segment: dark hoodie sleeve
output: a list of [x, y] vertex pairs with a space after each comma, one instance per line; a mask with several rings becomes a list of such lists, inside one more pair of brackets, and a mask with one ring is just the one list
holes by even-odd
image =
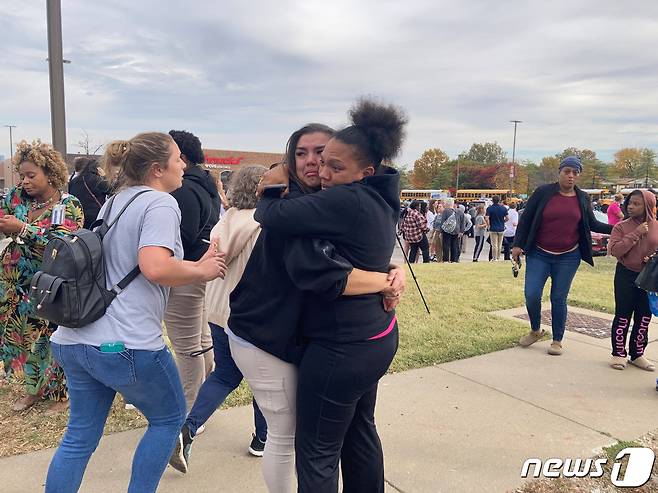
[[178, 203], [181, 213], [181, 228], [180, 228], [182, 244], [186, 252], [192, 247], [196, 240], [201, 226], [201, 204], [196, 193], [195, 193], [187, 186], [185, 185], [171, 193]]
[[343, 238], [353, 229], [359, 217], [360, 203], [357, 190], [349, 186], [337, 186], [319, 192], [292, 199], [284, 199], [263, 197], [259, 200], [254, 217], [263, 227], [272, 229], [291, 236], [299, 236], [335, 240]]
[[334, 246], [325, 240], [296, 237], [286, 240], [285, 256], [284, 260], [287, 272], [297, 288], [303, 291], [310, 291], [327, 300], [333, 300], [339, 297], [344, 292], [349, 275], [354, 267], [345, 259], [336, 252]]

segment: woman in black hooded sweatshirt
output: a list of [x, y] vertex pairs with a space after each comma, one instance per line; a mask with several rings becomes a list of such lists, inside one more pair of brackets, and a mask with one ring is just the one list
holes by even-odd
[[[398, 348], [397, 322], [394, 311], [386, 311], [378, 295], [340, 296], [331, 302], [313, 293], [307, 293], [301, 320], [301, 331], [306, 346], [299, 368], [297, 396], [297, 427], [295, 445], [299, 491], [305, 493], [337, 492], [338, 486], [338, 464], [340, 458], [344, 492], [384, 492], [383, 452], [374, 422], [374, 413], [378, 381], [386, 372]], [[356, 268], [385, 273], [388, 268], [395, 241], [395, 227], [399, 215], [398, 172], [381, 164], [397, 154], [401, 146], [406, 119], [399, 109], [362, 99], [350, 113], [353, 125], [337, 132], [324, 148], [319, 174], [323, 190], [315, 194], [288, 200], [261, 198], [254, 217], [264, 228], [289, 235], [328, 240], [335, 246], [337, 252]], [[294, 258], [288, 268], [293, 280], [307, 266], [294, 264]]]

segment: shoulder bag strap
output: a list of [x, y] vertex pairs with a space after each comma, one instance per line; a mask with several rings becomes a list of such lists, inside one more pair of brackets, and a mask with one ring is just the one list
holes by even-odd
[[87, 191], [91, 197], [92, 197], [99, 207], [102, 207], [102, 205], [95, 195], [90, 189], [87, 184], [85, 179], [84, 176], [81, 176], [83, 183]]

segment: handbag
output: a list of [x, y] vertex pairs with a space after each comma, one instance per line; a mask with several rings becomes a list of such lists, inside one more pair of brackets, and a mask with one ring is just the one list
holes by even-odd
[[658, 257], [655, 252], [650, 257], [644, 268], [638, 275], [634, 283], [639, 288], [649, 292], [658, 292]]

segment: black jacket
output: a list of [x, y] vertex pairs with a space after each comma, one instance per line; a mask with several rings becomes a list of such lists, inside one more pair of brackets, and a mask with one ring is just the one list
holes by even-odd
[[[527, 253], [534, 248], [537, 234], [541, 225], [542, 215], [548, 201], [555, 195], [559, 193], [559, 183], [555, 183], [539, 186], [528, 200], [519, 220], [513, 246], [522, 248]], [[577, 187], [575, 189], [581, 209], [581, 219], [579, 223], [579, 248], [582, 260], [593, 266], [591, 231], [607, 234], [611, 234], [612, 226], [608, 224], [597, 221], [594, 215], [589, 196]]]
[[68, 189], [70, 194], [75, 196], [80, 201], [84, 214], [84, 228], [89, 229], [90, 225], [96, 220], [101, 207], [105, 202], [106, 198], [110, 193], [110, 186], [106, 179], [95, 173], [90, 172], [86, 172], [76, 176], [74, 175], [69, 182]]
[[[261, 349], [289, 363], [297, 364], [302, 359], [303, 347], [299, 329], [304, 300], [303, 289], [316, 291], [328, 298], [335, 298], [343, 292], [352, 266], [340, 260], [334, 260], [335, 253], [325, 245], [321, 247], [309, 240], [296, 238], [291, 240], [285, 234], [268, 228], [263, 228], [257, 240], [240, 281], [230, 296], [230, 312], [228, 326], [233, 333]], [[306, 266], [306, 272], [314, 273], [304, 278], [299, 276], [297, 285], [293, 282], [285, 266], [288, 258], [294, 258], [296, 265]], [[298, 187], [291, 182], [290, 193], [284, 202], [303, 195]]]
[[219, 219], [220, 200], [216, 184], [210, 173], [199, 166], [190, 166], [184, 173], [182, 187], [171, 193], [178, 203], [181, 213], [181, 235], [185, 260], [196, 261], [200, 259], [206, 251], [209, 245], [202, 240], [208, 240], [212, 229]]
[[[254, 217], [264, 227], [287, 235], [328, 240], [335, 246], [337, 252], [356, 268], [369, 271], [387, 272], [396, 239], [395, 228], [399, 215], [399, 175], [395, 169], [384, 167], [380, 174], [366, 178], [359, 182], [334, 187], [291, 200], [263, 198], [259, 203]], [[363, 341], [386, 330], [395, 312], [384, 312], [380, 294], [356, 296], [341, 296], [332, 301], [315, 293], [307, 292], [301, 322], [302, 333], [305, 338], [330, 340], [337, 342]]]

